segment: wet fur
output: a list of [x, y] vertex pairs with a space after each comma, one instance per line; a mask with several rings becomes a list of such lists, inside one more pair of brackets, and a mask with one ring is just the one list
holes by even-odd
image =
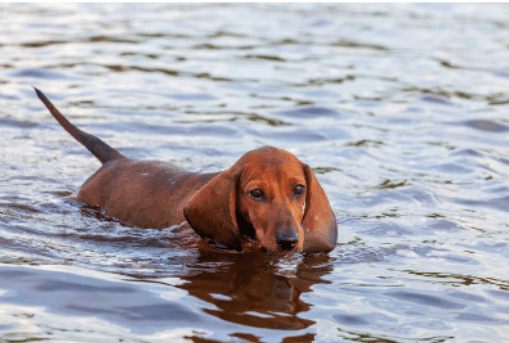
[[[143, 228], [163, 228], [179, 224], [181, 232], [193, 230], [202, 238], [196, 237], [195, 245], [202, 249], [208, 249], [205, 241], [215, 248], [241, 251], [248, 246], [254, 246], [273, 252], [285, 251], [328, 252], [335, 247], [337, 235], [336, 220], [327, 198], [310, 167], [299, 160], [291, 153], [272, 147], [266, 147], [247, 152], [229, 169], [216, 173], [194, 173], [169, 163], [154, 161], [140, 161], [128, 158], [96, 137], [84, 132], [69, 122], [53, 105], [41, 91], [35, 89], [39, 98], [65, 130], [101, 161], [102, 165], [80, 188], [77, 197], [85, 203], [102, 208], [106, 214], [128, 224]], [[256, 189], [263, 191], [263, 199], [255, 199], [252, 192]], [[296, 188], [304, 186], [304, 192], [297, 194]]]

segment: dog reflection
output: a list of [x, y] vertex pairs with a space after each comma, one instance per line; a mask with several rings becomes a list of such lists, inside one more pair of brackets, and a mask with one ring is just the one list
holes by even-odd
[[[210, 267], [210, 270], [203, 270], [194, 275], [182, 277], [187, 282], [177, 287], [186, 290], [189, 294], [214, 305], [215, 309], [204, 309], [204, 311], [225, 321], [252, 327], [279, 330], [301, 330], [313, 325], [315, 321], [299, 317], [300, 313], [309, 311], [310, 305], [300, 299], [301, 294], [311, 292], [311, 286], [321, 283], [329, 283], [321, 278], [332, 270], [332, 266], [328, 264], [329, 257], [325, 255], [305, 257], [290, 277], [283, 276], [276, 265], [277, 259], [258, 252], [254, 252], [249, 254], [230, 256], [230, 264]], [[201, 256], [197, 264], [203, 269], [203, 265], [217, 260], [218, 258]], [[314, 334], [305, 334], [299, 341], [313, 341]]]

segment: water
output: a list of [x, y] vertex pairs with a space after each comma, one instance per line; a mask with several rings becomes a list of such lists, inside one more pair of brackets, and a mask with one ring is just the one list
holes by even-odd
[[[0, 9], [0, 134], [3, 142], [0, 157], [0, 342], [161, 342], [456, 342], [481, 343], [506, 341], [509, 328], [509, 135], [509, 5], [497, 4], [70, 4], [63, 6], [38, 4], [4, 4]], [[339, 223], [339, 244], [328, 256], [270, 255], [261, 253], [201, 255], [181, 248], [171, 230], [144, 230], [126, 226], [69, 197], [100, 164], [59, 126], [36, 97], [32, 86], [39, 88], [79, 127], [102, 138], [131, 158], [171, 161], [194, 171], [218, 171], [229, 167], [246, 151], [268, 144], [287, 149], [312, 166], [327, 194]]]

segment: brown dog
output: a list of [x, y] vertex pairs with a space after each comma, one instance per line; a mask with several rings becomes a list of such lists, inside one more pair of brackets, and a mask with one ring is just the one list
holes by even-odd
[[99, 139], [82, 131], [69, 122], [39, 90], [35, 89], [38, 96], [65, 130], [86, 147], [104, 165], [82, 185], [77, 197], [85, 203], [102, 208], [106, 214], [128, 224], [143, 228], [163, 228], [175, 225], [189, 226], [213, 247], [217, 249], [232, 249], [241, 251], [244, 244], [254, 245], [272, 252], [287, 251], [302, 251], [306, 253], [329, 252], [335, 247], [337, 236], [336, 219], [325, 194], [311, 168], [286, 151], [271, 147], [266, 147], [247, 152], [231, 168], [219, 173], [202, 174], [190, 172], [168, 163], [153, 161], [139, 161], [127, 158]]

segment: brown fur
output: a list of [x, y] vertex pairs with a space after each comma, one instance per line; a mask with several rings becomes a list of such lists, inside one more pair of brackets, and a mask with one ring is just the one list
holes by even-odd
[[[247, 152], [231, 168], [219, 173], [202, 174], [190, 172], [168, 163], [152, 161], [139, 161], [127, 158], [101, 140], [78, 129], [65, 118], [37, 88], [36, 93], [53, 115], [65, 129], [95, 155], [104, 165], [81, 186], [77, 197], [85, 203], [102, 208], [106, 214], [128, 224], [143, 228], [162, 228], [182, 224], [179, 230], [183, 232], [190, 227], [212, 246], [219, 249], [233, 249], [239, 251], [248, 246], [260, 247], [272, 252], [287, 251], [302, 251], [307, 253], [328, 252], [335, 247], [337, 235], [336, 219], [325, 194], [311, 168], [289, 152], [271, 147], [266, 147]], [[200, 248], [206, 249], [206, 245], [201, 241], [194, 244]]]

